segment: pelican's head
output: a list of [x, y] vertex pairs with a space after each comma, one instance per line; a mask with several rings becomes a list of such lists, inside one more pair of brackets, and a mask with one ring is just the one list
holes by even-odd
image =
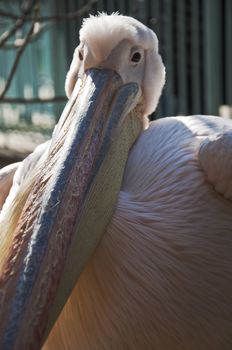
[[124, 84], [133, 82], [137, 83], [142, 95], [143, 113], [147, 115], [151, 114], [156, 108], [165, 80], [165, 69], [158, 51], [158, 39], [154, 32], [134, 18], [115, 14], [109, 16], [105, 14], [101, 14], [95, 17], [91, 16], [83, 21], [82, 27], [80, 31], [80, 43], [74, 52], [72, 63], [66, 79], [65, 88], [67, 96], [70, 97], [78, 78], [81, 80], [87, 70], [93, 68], [106, 68], [111, 69], [118, 73]]
[[53, 134], [51, 145], [47, 156], [34, 183], [15, 229], [10, 233], [4, 246], [4, 262], [0, 269], [0, 348], [8, 349], [39, 349], [53, 325], [86, 263], [93, 252], [113, 214], [129, 150], [142, 130], [144, 117], [154, 111], [159, 99], [165, 78], [165, 70], [158, 52], [158, 40], [153, 32], [135, 19], [115, 14], [108, 16], [103, 14], [96, 17], [91, 17], [84, 20], [80, 33], [80, 44], [75, 50], [73, 60], [67, 76], [65, 87], [69, 100]]

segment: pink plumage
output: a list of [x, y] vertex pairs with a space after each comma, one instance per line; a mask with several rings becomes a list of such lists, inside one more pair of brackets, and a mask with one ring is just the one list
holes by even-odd
[[151, 123], [148, 129], [143, 132], [131, 151], [125, 171], [124, 180], [113, 219], [94, 255], [83, 273], [52, 332], [44, 349], [73, 349], [75, 344], [75, 349], [156, 349], [160, 350], [177, 349], [211, 350], [228, 349], [232, 346], [231, 328], [232, 324], [232, 276], [231, 272], [232, 260], [232, 203], [217, 192], [208, 181], [199, 160], [199, 150], [208, 137], [226, 132], [232, 137], [232, 124], [216, 117], [192, 116], [188, 117], [166, 118]]

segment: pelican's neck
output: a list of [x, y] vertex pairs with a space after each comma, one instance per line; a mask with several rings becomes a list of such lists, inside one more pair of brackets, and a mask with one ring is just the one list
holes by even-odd
[[[121, 185], [126, 163], [130, 149], [143, 129], [144, 120], [137, 107], [127, 116], [117, 132], [117, 136], [112, 141], [108, 153], [97, 174], [87, 196], [84, 204], [80, 221], [77, 228], [78, 233], [75, 237], [68, 258], [65, 263], [64, 270], [60, 284], [62, 286], [66, 286], [75, 285], [78, 277], [83, 269], [90, 256], [99, 242], [103, 234], [113, 215]], [[47, 327], [46, 337], [48, 332], [61, 310], [62, 300], [67, 300], [71, 289], [59, 288], [53, 307]]]

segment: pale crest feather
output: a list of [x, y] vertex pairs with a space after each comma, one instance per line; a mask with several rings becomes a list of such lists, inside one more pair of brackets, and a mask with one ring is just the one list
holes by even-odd
[[[97, 16], [91, 16], [83, 20], [83, 24], [80, 33], [80, 41], [87, 42], [90, 49], [91, 49], [92, 53], [97, 59], [102, 60], [106, 59], [114, 47], [118, 45], [120, 41], [126, 39], [137, 45], [141, 45], [145, 49], [155, 49], [156, 53], [158, 50], [158, 41], [154, 33], [147, 27], [140, 22], [133, 18], [116, 14], [108, 15], [104, 13]], [[156, 40], [154, 45], [154, 36]]]

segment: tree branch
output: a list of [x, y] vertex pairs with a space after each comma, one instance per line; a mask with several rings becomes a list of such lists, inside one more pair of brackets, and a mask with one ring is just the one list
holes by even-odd
[[12, 67], [4, 88], [1, 94], [0, 95], [0, 99], [1, 101], [4, 97], [10, 86], [19, 62], [22, 55], [29, 41], [34, 29], [34, 25], [37, 18], [38, 11], [38, 7], [36, 5], [35, 7], [35, 11], [32, 22], [31, 26], [25, 38], [25, 40], [22, 46], [18, 49], [13, 66]]
[[17, 98], [5, 97], [2, 99], [0, 99], [0, 104], [6, 103], [24, 104], [29, 104], [46, 103], [65, 102], [67, 101], [67, 97], [65, 96], [54, 96], [56, 97], [48, 98], [44, 98], [44, 99], [37, 97], [28, 99], [22, 98]]
[[18, 20], [18, 19], [23, 17], [20, 15], [16, 15], [9, 12], [8, 12], [1, 10], [0, 11], [0, 16], [12, 19], [14, 20]]
[[4, 97], [9, 88], [14, 75], [18, 65], [20, 58], [24, 51], [32, 33], [34, 28], [34, 24], [33, 22], [25, 38], [24, 44], [18, 49], [16, 57], [14, 63], [12, 67], [4, 88], [1, 94], [0, 95], [0, 99], [1, 101]]
[[[63, 102], [68, 99], [64, 96], [59, 96], [52, 98], [42, 99], [38, 97], [33, 98], [29, 99], [21, 98], [9, 98], [5, 96], [10, 87], [12, 80], [17, 69], [18, 64], [23, 53], [28, 43], [33, 40], [39, 35], [42, 30], [46, 25], [45, 25], [36, 33], [34, 34], [35, 22], [58, 21], [63, 20], [70, 20], [75, 19], [81, 17], [91, 9], [91, 7], [99, 0], [90, 0], [81, 8], [77, 11], [68, 13], [51, 15], [52, 16], [38, 16], [38, 0], [37, 0], [34, 6], [34, 15], [19, 15], [0, 10], [0, 16], [6, 17], [16, 21], [15, 25], [9, 30], [2, 34], [0, 38], [0, 47], [7, 49], [18, 49], [16, 55], [15, 60], [11, 69], [4, 88], [0, 95], [0, 103], [23, 103], [27, 104], [40, 103], [44, 103]], [[31, 26], [24, 39], [17, 39], [12, 43], [6, 43], [9, 38], [15, 33], [17, 29], [21, 27], [26, 21], [32, 21]]]
[[17, 20], [14, 26], [9, 30], [8, 30], [1, 35], [0, 38], [0, 48], [3, 47], [3, 46], [8, 39], [24, 24], [24, 20], [20, 18], [20, 19]]
[[[42, 24], [36, 32], [34, 28], [34, 30], [31, 36], [29, 42], [28, 40], [28, 44], [38, 39], [44, 32], [46, 30], [50, 28], [51, 24], [44, 24], [43, 26]], [[19, 38], [21, 39], [17, 39], [14, 41], [6, 44], [1, 48], [4, 50], [19, 49], [23, 44], [24, 46], [25, 38]], [[36, 24], [38, 23], [39, 25], [38, 21]]]
[[[91, 8], [98, 0], [89, 0], [83, 7], [75, 12], [73, 12], [62, 14], [57, 14], [49, 16], [42, 16], [37, 18], [37, 21], [41, 22], [55, 20], [53, 21], [68, 20], [73, 20], [86, 14]], [[0, 11], [0, 16], [6, 17], [15, 20], [22, 19], [25, 21], [30, 21], [34, 18], [30, 17], [32, 16], [18, 15], [1, 10]]]

